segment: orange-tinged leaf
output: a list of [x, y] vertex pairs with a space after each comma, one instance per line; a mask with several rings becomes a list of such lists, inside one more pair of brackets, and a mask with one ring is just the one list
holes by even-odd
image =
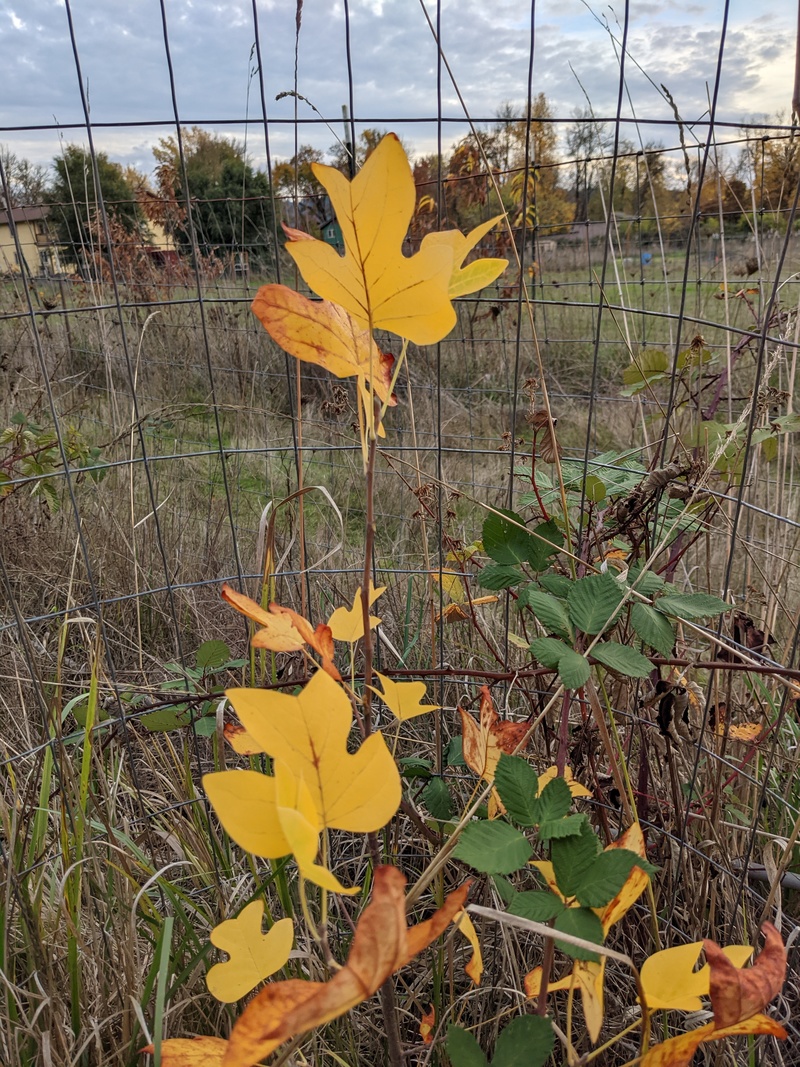
[[432, 711], [439, 710], [440, 706], [421, 703], [426, 695], [426, 687], [424, 682], [395, 682], [387, 676], [375, 671], [376, 676], [380, 681], [383, 688], [383, 692], [373, 688], [373, 692], [377, 694], [399, 721], [404, 721]]
[[476, 986], [480, 985], [481, 977], [484, 969], [480, 942], [472, 920], [466, 912], [462, 910], [454, 919], [458, 926], [459, 932], [466, 937], [473, 949], [473, 954], [469, 962], [465, 967], [466, 972]]
[[307, 642], [295, 625], [288, 614], [280, 613], [274, 613], [267, 616], [266, 622], [256, 631], [251, 640], [253, 648], [261, 648], [275, 652], [289, 652], [301, 650]]
[[[702, 1008], [701, 996], [709, 996], [710, 968], [707, 963], [698, 970], [694, 969], [703, 948], [703, 941], [677, 946], [654, 953], [646, 959], [641, 969], [641, 981], [649, 1010], [668, 1009], [687, 1011], [696, 1011]], [[722, 951], [735, 967], [741, 968], [753, 954], [751, 946], [725, 946]]]
[[373, 393], [390, 406], [397, 403], [391, 392], [394, 357], [380, 350], [368, 330], [341, 307], [327, 300], [313, 301], [283, 285], [271, 284], [260, 288], [252, 304], [252, 309], [274, 341], [295, 358], [322, 367], [340, 379], [354, 376], [372, 385]]
[[311, 794], [322, 826], [362, 833], [378, 830], [388, 822], [398, 809], [401, 798], [401, 782], [397, 767], [380, 733], [371, 734], [353, 755], [346, 749], [353, 718], [351, 703], [342, 688], [322, 671], [318, 671], [297, 696], [257, 689], [231, 689], [226, 694], [245, 728], [272, 758], [285, 764], [294, 775], [303, 779]]
[[436, 1024], [436, 1015], [434, 1005], [430, 1003], [428, 1013], [423, 1014], [421, 1018], [419, 1030], [422, 1040], [425, 1045], [430, 1045], [433, 1041], [433, 1034]]
[[[555, 876], [553, 864], [549, 861], [539, 860], [531, 860], [531, 865], [537, 868], [544, 879], [549, 889], [553, 892], [565, 903], [566, 899], [559, 889]], [[570, 906], [579, 906], [577, 900], [574, 900]]]
[[241, 755], [253, 755], [263, 753], [263, 750], [258, 744], [247, 732], [241, 725], [234, 723], [225, 723], [223, 730], [223, 734], [225, 738], [236, 752]]
[[526, 722], [514, 722], [499, 719], [491, 728], [501, 752], [508, 754], [513, 754], [528, 734], [530, 729], [530, 724]]
[[260, 629], [254, 634], [251, 643], [254, 648], [262, 648], [276, 652], [300, 651], [306, 643], [320, 654], [324, 670], [338, 681], [341, 677], [333, 662], [334, 646], [329, 628], [322, 623], [315, 628], [302, 616], [290, 609], [271, 602], [268, 613], [256, 602], [247, 596], [238, 593], [225, 583], [222, 589], [222, 597], [238, 611], [259, 624]]
[[444, 246], [453, 250], [453, 270], [449, 286], [449, 297], [453, 299], [478, 291], [496, 280], [508, 266], [508, 261], [504, 259], [481, 258], [463, 267], [463, 262], [469, 253], [478, 243], [504, 216], [499, 215], [476, 227], [466, 236], [457, 230], [439, 231], [426, 234], [421, 244], [421, 249]]
[[[603, 926], [604, 935], [608, 934], [610, 927], [622, 918], [644, 892], [649, 882], [649, 877], [640, 867], [633, 867], [618, 894], [607, 905], [596, 911]], [[628, 850], [646, 859], [646, 846], [641, 826], [638, 822], [632, 824], [626, 831], [607, 847], [604, 851], [621, 848]]]
[[763, 1014], [757, 1014], [730, 1026], [715, 1028], [710, 1040], [719, 1040], [730, 1036], [753, 1035], [768, 1035], [784, 1040], [789, 1036], [783, 1026], [775, 1020]]
[[[745, 743], [751, 743], [757, 741], [764, 730], [761, 723], [747, 722], [739, 724], [732, 724], [728, 729], [728, 739]], [[722, 736], [725, 732], [725, 725], [722, 723], [717, 726], [717, 733]]]
[[262, 626], [270, 624], [271, 618], [267, 611], [251, 598], [236, 591], [228, 583], [224, 583], [221, 592], [222, 598], [236, 610]]
[[223, 1067], [252, 1067], [288, 1039], [338, 1017], [375, 993], [384, 981], [435, 939], [463, 907], [468, 887], [464, 886], [449, 895], [444, 904], [427, 922], [407, 929], [405, 912], [405, 877], [394, 867], [378, 867], [375, 872], [372, 898], [359, 919], [347, 963], [326, 983], [293, 980], [270, 983], [250, 1002], [233, 1029]]
[[640, 1062], [639, 1067], [688, 1067], [701, 1043], [709, 1040], [714, 1030], [714, 1021], [703, 1026], [677, 1036], [650, 1048]]
[[[493, 783], [500, 756], [503, 752], [513, 753], [528, 732], [529, 724], [501, 720], [495, 709], [488, 686], [482, 686], [480, 692], [479, 725], [465, 709], [459, 708], [462, 725], [462, 749], [465, 762], [473, 772], [488, 783]], [[489, 799], [488, 812], [491, 819], [506, 813], [497, 791], [493, 788]]]
[[246, 906], [236, 918], [223, 921], [212, 930], [210, 937], [211, 943], [231, 957], [228, 961], [216, 964], [210, 968], [206, 978], [209, 991], [215, 998], [225, 1003], [231, 1003], [245, 996], [264, 980], [282, 968], [289, 959], [293, 941], [293, 921], [288, 918], [277, 920], [265, 935], [262, 931], [264, 900], [255, 900]]
[[717, 1027], [713, 1021], [699, 1028], [677, 1036], [651, 1048], [640, 1062], [640, 1067], [688, 1067], [699, 1045], [733, 1036], [756, 1035], [766, 1035], [785, 1040], [788, 1035], [783, 1026], [766, 1015], [757, 1014], [728, 1027]]
[[748, 969], [737, 969], [721, 948], [712, 941], [706, 940], [704, 946], [707, 960], [711, 970], [709, 986], [712, 1007], [717, 1028], [730, 1026], [760, 1012], [781, 991], [786, 975], [787, 956], [780, 934], [771, 923], [766, 922], [761, 926], [765, 939], [765, 946]]
[[[168, 1039], [161, 1042], [161, 1067], [222, 1067], [228, 1045], [228, 1041], [215, 1037], [202, 1036], [189, 1039]], [[155, 1050], [151, 1043], [140, 1050], [140, 1054], [155, 1055]]]
[[[347, 642], [352, 644], [364, 637], [364, 625], [361, 588], [359, 587], [355, 595], [352, 607], [348, 608], [342, 607], [336, 609], [329, 618], [327, 624], [334, 640]], [[369, 601], [370, 607], [385, 590], [386, 586], [376, 589], [370, 582], [370, 590]], [[382, 621], [378, 617], [370, 616], [370, 629], [374, 629]]]
[[[573, 798], [588, 797], [592, 797], [593, 793], [576, 780], [570, 767], [565, 766], [563, 776], [570, 789], [571, 794]], [[554, 765], [547, 769], [538, 776], [539, 790], [539, 795], [550, 780], [558, 776], [558, 768]]]
[[457, 603], [452, 603], [445, 606], [441, 614], [436, 616], [437, 623], [441, 619], [446, 623], [460, 622], [469, 620], [470, 616], [461, 604]]
[[401, 250], [415, 206], [415, 187], [409, 163], [398, 138], [390, 133], [384, 137], [351, 183], [337, 168], [313, 163], [314, 175], [327, 191], [342, 232], [345, 254], [342, 258], [333, 247], [324, 242], [290, 237], [287, 249], [310, 288], [324, 299], [334, 302], [350, 313], [363, 328], [389, 330], [419, 345], [434, 344], [448, 334], [457, 321], [448, 293], [453, 267], [453, 250], [445, 245], [425, 248], [407, 259]]
[[497, 715], [492, 706], [489, 713], [487, 709], [491, 706], [481, 701], [480, 724], [463, 708], [459, 708], [462, 725], [462, 749], [465, 762], [476, 775], [488, 782], [493, 782], [501, 751], [491, 727], [497, 721]]
[[[488, 783], [493, 783], [501, 752], [497, 738], [491, 728], [499, 718], [490, 699], [485, 699], [482, 694], [480, 709], [480, 726], [465, 709], [458, 707], [462, 723], [462, 749], [465, 762], [473, 772]], [[490, 818], [505, 812], [497, 791], [493, 787], [490, 799]]]
[[275, 779], [253, 770], [235, 769], [203, 775], [203, 786], [226, 832], [246, 851], [268, 859], [281, 858], [292, 850], [280, 826], [277, 810]]
[[[341, 677], [333, 662], [334, 648], [330, 627], [321, 623], [313, 630], [311, 623], [291, 609], [271, 602], [269, 611], [278, 618], [288, 619], [304, 641], [320, 655], [323, 669], [335, 680], [340, 681]], [[253, 638], [252, 643], [254, 647], [260, 647], [258, 641], [261, 630]]]

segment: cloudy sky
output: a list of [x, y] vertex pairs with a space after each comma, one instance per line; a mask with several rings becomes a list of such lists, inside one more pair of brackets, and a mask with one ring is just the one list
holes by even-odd
[[[533, 7], [533, 92], [543, 91], [565, 121], [589, 98], [597, 115], [615, 115], [624, 0], [611, 5], [579, 0], [440, 0], [441, 44], [471, 116], [488, 120], [505, 100], [521, 104], [526, 97]], [[293, 154], [295, 101], [275, 95], [294, 88], [295, 0], [163, 0], [178, 113], [183, 123], [199, 123], [243, 137], [243, 118], [262, 119], [262, 83], [273, 155], [282, 158]], [[160, 0], [69, 0], [76, 45], [98, 146], [115, 159], [152, 170], [151, 143], [174, 129], [174, 111]], [[47, 162], [58, 152], [59, 141], [85, 141], [84, 120], [65, 0], [0, 0], [0, 142], [36, 161]], [[675, 127], [654, 125], [672, 120], [672, 110], [659, 89], [665, 84], [687, 123], [703, 122], [715, 81], [725, 0], [631, 0], [624, 116], [640, 123], [625, 130], [630, 138], [676, 143]], [[367, 125], [396, 129], [418, 154], [436, 149], [437, 49], [420, 0], [349, 0], [354, 114]], [[785, 0], [730, 0], [717, 118], [730, 124], [790, 110], [796, 27], [794, 5]], [[341, 132], [341, 105], [349, 99], [344, 0], [304, 0], [296, 88]], [[442, 106], [445, 148], [465, 132], [464, 114], [447, 72], [442, 73]], [[301, 127], [299, 139], [326, 150], [334, 135], [318, 122]], [[265, 127], [257, 123], [248, 127], [248, 149], [258, 163], [265, 159]], [[264, 72], [259, 76], [253, 53], [256, 3]], [[319, 120], [302, 101], [297, 107], [300, 119]], [[735, 130], [718, 129], [718, 138], [735, 137]], [[435, 0], [424, 0], [435, 21]], [[33, 130], [57, 124], [64, 129]]]

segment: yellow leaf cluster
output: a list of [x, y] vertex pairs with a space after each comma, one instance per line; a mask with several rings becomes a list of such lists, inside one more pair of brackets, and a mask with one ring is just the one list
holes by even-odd
[[274, 759], [274, 778], [251, 770], [234, 770], [205, 774], [203, 784], [224, 828], [243, 849], [266, 858], [276, 858], [293, 853], [303, 876], [327, 888], [346, 892], [333, 874], [314, 862], [320, 831], [326, 827], [362, 833], [378, 830], [396, 813], [401, 797], [400, 775], [382, 736], [378, 732], [367, 738], [356, 753], [348, 753], [347, 742], [352, 722], [352, 705], [341, 687], [327, 674], [319, 670], [297, 696], [256, 689], [232, 689], [226, 694], [253, 744]]

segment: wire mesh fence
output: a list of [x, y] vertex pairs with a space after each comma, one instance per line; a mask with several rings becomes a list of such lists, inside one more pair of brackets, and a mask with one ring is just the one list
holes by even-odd
[[[274, 597], [317, 621], [351, 598], [363, 572], [365, 505], [356, 386], [294, 362], [265, 334], [249, 307], [262, 283], [304, 287], [283, 247], [282, 222], [337, 243], [336, 221], [309, 164], [323, 156], [351, 176], [387, 128], [429, 147], [412, 156], [417, 201], [404, 253], [413, 254], [429, 232], [507, 217], [484, 247], [512, 262], [497, 284], [457, 302], [457, 327], [435, 347], [411, 349], [377, 454], [373, 581], [385, 587], [375, 665], [392, 678], [424, 678], [442, 711], [435, 739], [420, 725], [407, 736], [405, 754], [429, 757], [459, 798], [470, 795], [464, 766], [445, 761], [459, 715], [486, 683], [511, 718], [535, 717], [553, 694], [553, 675], [533, 660], [512, 593], [475, 608], [482, 586], [479, 541], [487, 506], [546, 516], [560, 506], [558, 479], [544, 463], [530, 424], [545, 389], [562, 451], [561, 467], [585, 565], [649, 556], [668, 529], [677, 531], [656, 565], [680, 589], [727, 597], [735, 609], [718, 626], [688, 621], [671, 656], [652, 657], [656, 675], [682, 671], [705, 691], [698, 719], [667, 760], [642, 686], [609, 676], [607, 698], [652, 856], [661, 866], [657, 918], [662, 941], [751, 939], [761, 917], [777, 921], [786, 939], [797, 933], [798, 731], [797, 400], [798, 128], [785, 120], [731, 121], [726, 103], [728, 4], [717, 27], [706, 114], [682, 117], [680, 95], [657, 89], [663, 117], [638, 118], [646, 73], [628, 50], [629, 11], [604, 31], [617, 60], [612, 109], [598, 115], [580, 90], [561, 114], [536, 89], [549, 61], [536, 52], [537, 10], [521, 19], [524, 47], [508, 90], [517, 103], [476, 119], [466, 112], [460, 86], [476, 74], [447, 62], [459, 15], [445, 5], [406, 14], [428, 38], [435, 77], [424, 115], [397, 115], [403, 76], [382, 95], [359, 90], [363, 30], [346, 0], [334, 16], [344, 44], [337, 89], [349, 108], [345, 125], [310, 108], [298, 72], [275, 103], [269, 68], [273, 52], [319, 55], [313, 14], [283, 5], [237, 5], [235, 31], [251, 50], [245, 111], [196, 119], [177, 10], [162, 0], [151, 14], [165, 96], [160, 121], [116, 122], [110, 101], [88, 100], [80, 11], [65, 2], [59, 62], [75, 68], [70, 121], [48, 123], [46, 110], [0, 128], [11, 149], [0, 156], [0, 568], [4, 906], [4, 1063], [127, 1063], [167, 1019], [170, 1034], [225, 1031], [227, 1014], [199, 993], [211, 926], [269, 880], [265, 869], [235, 864], [203, 797], [201, 774], [223, 762], [224, 685], [243, 681], [248, 634], [218, 596], [222, 581], [257, 594], [265, 577], [266, 528], [274, 521]], [[613, 838], [623, 818], [587, 696], [574, 696], [565, 739], [548, 713], [533, 744], [543, 767], [566, 740], [571, 765], [595, 787], [592, 816]], [[497, 940], [488, 982], [467, 997], [476, 1026], [518, 1002], [503, 991], [509, 946]], [[130, 137], [156, 147], [153, 175], [125, 173], [111, 157]], [[13, 149], [35, 143], [56, 162], [46, 185], [31, 184]], [[430, 854], [424, 839], [398, 833], [392, 854], [407, 871], [422, 871]], [[178, 921], [168, 993], [159, 985], [167, 913]], [[444, 572], [457, 570], [469, 601], [451, 625]], [[287, 689], [305, 679], [304, 662], [284, 656], [269, 684]], [[350, 1043], [350, 1054], [378, 1063], [369, 1027]], [[791, 1031], [798, 986], [792, 967], [780, 1013]], [[759, 1047], [760, 1063], [799, 1062], [774, 1042]], [[408, 1038], [410, 1062], [430, 1062], [417, 1034]], [[608, 989], [609, 1017], [624, 1018], [616, 987]], [[644, 504], [642, 485], [673, 465]], [[645, 942], [647, 908], [628, 937]], [[220, 661], [206, 660], [209, 641], [224, 643]], [[624, 1041], [606, 1062], [637, 1055]], [[381, 345], [398, 357], [401, 343], [386, 334]], [[85, 723], [95, 693], [98, 721]]]

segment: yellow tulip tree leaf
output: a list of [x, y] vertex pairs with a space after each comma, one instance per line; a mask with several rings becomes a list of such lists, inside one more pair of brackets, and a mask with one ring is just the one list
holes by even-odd
[[229, 955], [230, 959], [212, 966], [207, 975], [207, 985], [210, 993], [223, 1003], [231, 1003], [245, 996], [264, 980], [282, 968], [289, 959], [294, 937], [292, 919], [286, 918], [276, 921], [265, 935], [262, 931], [264, 904], [262, 900], [255, 900], [246, 906], [236, 918], [227, 920], [216, 926], [210, 934], [211, 943]]
[[[576, 780], [570, 767], [565, 766], [563, 776], [570, 789], [571, 794], [573, 798], [592, 797], [592, 792]], [[558, 768], [554, 765], [547, 769], [538, 776], [539, 790], [539, 795], [550, 780], [558, 776]]]
[[[352, 607], [348, 608], [342, 607], [335, 609], [327, 623], [335, 640], [347, 642], [352, 644], [364, 637], [364, 623], [362, 603], [362, 592], [360, 586], [355, 595]], [[370, 582], [370, 590], [369, 601], [370, 607], [385, 590], [386, 586], [376, 589]], [[370, 615], [370, 630], [381, 624], [381, 619]]]
[[[353, 755], [347, 751], [347, 743], [353, 716], [351, 703], [343, 690], [327, 673], [318, 670], [297, 696], [259, 689], [231, 689], [226, 695], [246, 730], [273, 759], [283, 764], [308, 787], [322, 827], [365, 833], [381, 829], [397, 811], [401, 798], [401, 784], [399, 772], [380, 732], [370, 735]], [[241, 813], [241, 821], [247, 821], [246, 813]]]
[[453, 252], [453, 272], [450, 280], [449, 295], [452, 299], [478, 291], [494, 282], [508, 266], [508, 260], [486, 258], [478, 259], [463, 267], [463, 262], [469, 253], [478, 243], [504, 216], [499, 215], [481, 224], [465, 236], [458, 230], [433, 232], [426, 235], [421, 244], [421, 249], [444, 246], [451, 248]]
[[426, 688], [425, 683], [420, 681], [404, 682], [395, 682], [388, 677], [376, 671], [375, 673], [383, 688], [383, 692], [373, 687], [370, 687], [383, 701], [399, 721], [404, 721], [440, 709], [439, 705], [422, 704], [422, 700], [426, 697]]
[[315, 862], [319, 846], [319, 835], [322, 829], [320, 817], [309, 789], [302, 778], [296, 777], [288, 766], [276, 760], [274, 766], [276, 789], [276, 804], [279, 823], [297, 863], [301, 876], [330, 891], [351, 894], [359, 892], [358, 887], [346, 889], [331, 871]]
[[[339, 1017], [374, 994], [393, 972], [403, 967], [437, 938], [465, 905], [468, 883], [449, 894], [441, 907], [427, 920], [408, 928], [406, 922], [405, 899], [405, 878], [397, 868], [379, 867], [375, 870], [372, 898], [358, 920], [347, 962], [326, 982], [293, 979], [268, 983], [250, 1002], [235, 1024], [225, 1050], [225, 1067], [249, 1067], [260, 1062], [290, 1038]], [[161, 1046], [167, 1051], [172, 1042], [168, 1041]], [[180, 1060], [171, 1061], [180, 1067]]]
[[210, 801], [227, 833], [246, 851], [265, 858], [274, 859], [288, 855], [292, 849], [281, 827], [278, 816], [275, 779], [254, 770], [235, 769], [203, 775], [203, 785]]
[[440, 584], [443, 591], [455, 604], [462, 604], [466, 602], [466, 595], [461, 574], [457, 572], [449, 570], [445, 570], [441, 572], [437, 571], [431, 572], [431, 576], [434, 581]]
[[[393, 406], [397, 402], [391, 391], [394, 357], [380, 350], [369, 331], [345, 309], [327, 300], [313, 301], [283, 285], [271, 284], [260, 288], [250, 307], [274, 341], [295, 358], [322, 367], [338, 378], [357, 377], [360, 395], [369, 397], [370, 389], [382, 402]], [[372, 403], [365, 405], [365, 415], [370, 423], [372, 418]], [[300, 234], [290, 230], [289, 234]]]
[[[697, 1011], [703, 1007], [700, 997], [709, 996], [710, 970], [708, 963], [698, 970], [694, 969], [703, 947], [702, 941], [677, 946], [656, 952], [646, 959], [641, 969], [641, 982], [649, 1010], [670, 1009], [685, 1011]], [[739, 945], [724, 946], [722, 951], [735, 967], [741, 968], [752, 955], [752, 947]]]
[[342, 233], [345, 250], [343, 258], [328, 244], [291, 231], [287, 249], [310, 288], [322, 298], [341, 306], [366, 330], [385, 329], [420, 345], [433, 344], [447, 336], [457, 319], [448, 294], [454, 262], [453, 249], [446, 244], [432, 245], [407, 258], [401, 250], [415, 207], [416, 192], [412, 172], [399, 139], [392, 132], [384, 137], [351, 183], [337, 168], [315, 163], [311, 165], [315, 176], [328, 193]]
[[329, 870], [315, 862], [319, 845], [319, 836], [323, 826], [309, 789], [289, 768], [275, 760], [275, 778], [250, 770], [234, 770], [208, 773], [202, 778], [206, 792], [224, 828], [234, 841], [247, 851], [265, 858], [274, 859], [291, 854], [295, 857], [301, 876], [329, 890], [348, 894], [358, 892], [358, 888], [346, 889]]

